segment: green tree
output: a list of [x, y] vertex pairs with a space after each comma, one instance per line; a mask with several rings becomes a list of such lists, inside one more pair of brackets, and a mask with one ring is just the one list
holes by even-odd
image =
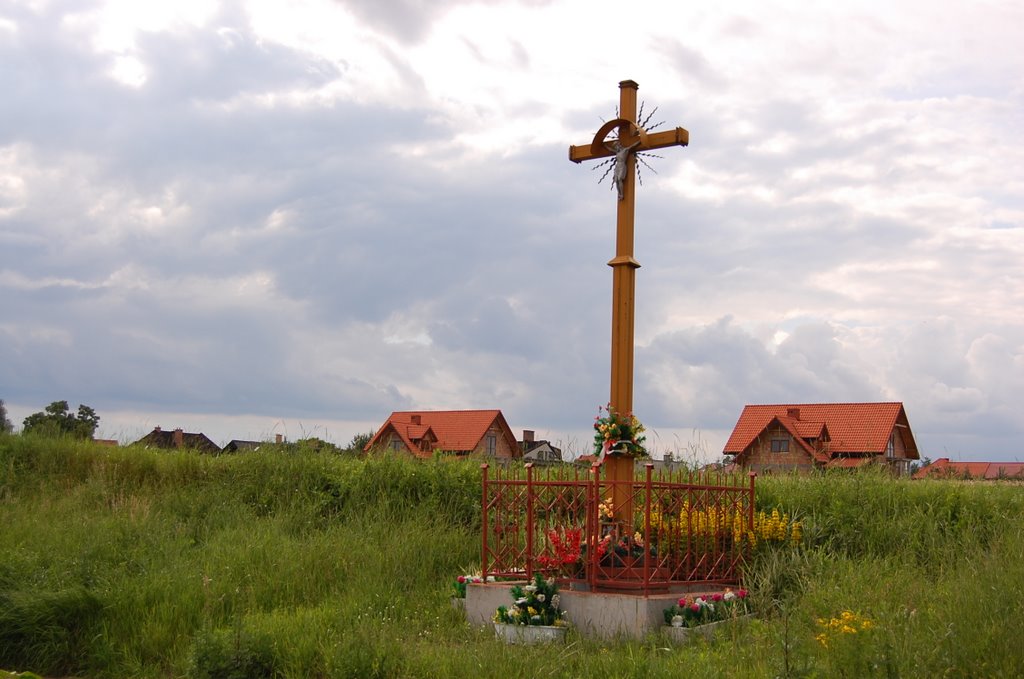
[[0, 398], [0, 434], [5, 434], [13, 432], [13, 423], [9, 420], [8, 415], [4, 401]]
[[353, 455], [362, 455], [366, 445], [372, 438], [375, 432], [371, 432], [365, 433], [361, 433], [355, 434], [343, 452]]
[[47, 406], [44, 411], [35, 413], [24, 419], [23, 434], [32, 434], [46, 436], [67, 436], [75, 438], [87, 439], [92, 437], [98, 425], [100, 418], [91, 407], [84, 405], [79, 405], [77, 415], [72, 415], [69, 411], [68, 401], [56, 401]]

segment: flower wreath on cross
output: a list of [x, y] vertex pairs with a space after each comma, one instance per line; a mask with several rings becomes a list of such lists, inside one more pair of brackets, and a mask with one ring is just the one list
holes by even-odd
[[604, 407], [599, 407], [599, 414], [595, 417], [594, 428], [595, 432], [594, 443], [594, 452], [598, 457], [600, 462], [607, 455], [623, 455], [633, 457], [647, 457], [647, 452], [643, 445], [646, 439], [644, 434], [645, 428], [632, 413], [620, 414], [609, 404]]

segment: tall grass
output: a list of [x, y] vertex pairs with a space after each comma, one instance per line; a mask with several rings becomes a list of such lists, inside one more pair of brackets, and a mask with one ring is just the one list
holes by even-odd
[[[757, 483], [760, 508], [779, 507], [804, 521], [807, 544], [803, 549], [760, 552], [750, 567], [747, 579], [764, 616], [711, 643], [674, 649], [656, 634], [639, 641], [604, 642], [571, 633], [566, 646], [539, 648], [505, 647], [484, 630], [471, 628], [447, 604], [449, 580], [479, 558], [479, 468], [472, 462], [419, 462], [390, 456], [359, 461], [324, 454], [275, 451], [215, 457], [0, 436], [0, 668], [85, 677], [506, 677], [851, 676], [1021, 676], [1024, 658], [1013, 624], [1024, 617], [1024, 487], [1006, 484], [911, 483], [871, 474], [763, 478]], [[819, 622], [847, 610], [872, 618], [872, 631], [821, 646]]]

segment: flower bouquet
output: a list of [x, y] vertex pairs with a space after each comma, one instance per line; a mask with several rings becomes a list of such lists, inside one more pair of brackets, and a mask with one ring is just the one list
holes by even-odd
[[724, 593], [716, 593], [712, 595], [698, 596], [691, 599], [680, 598], [676, 604], [664, 610], [665, 623], [674, 631], [678, 630], [682, 632], [681, 637], [685, 639], [688, 631], [699, 631], [709, 638], [719, 624], [752, 615], [747, 590], [741, 589], [735, 592], [727, 588]]
[[536, 574], [532, 583], [525, 585], [517, 585], [511, 588], [511, 594], [515, 604], [511, 606], [499, 606], [494, 616], [495, 629], [498, 636], [510, 643], [534, 643], [540, 641], [550, 641], [563, 638], [568, 624], [560, 607], [560, 597], [554, 579], [544, 579], [540, 574]]
[[709, 596], [697, 596], [692, 599], [680, 598], [676, 604], [664, 610], [664, 616], [666, 624], [677, 627], [681, 626], [694, 627], [701, 625], [735, 618], [751, 612], [749, 605], [747, 590], [743, 589], [734, 592], [727, 587], [724, 593], [716, 593]]
[[465, 599], [467, 586], [472, 583], [480, 583], [484, 582], [482, 577], [478, 575], [459, 575], [455, 580], [453, 584], [453, 598]]
[[602, 461], [606, 455], [624, 455], [632, 457], [646, 457], [644, 427], [632, 413], [620, 414], [610, 404], [603, 408], [599, 408], [599, 415], [595, 417], [594, 428], [595, 432], [594, 443], [594, 453]]

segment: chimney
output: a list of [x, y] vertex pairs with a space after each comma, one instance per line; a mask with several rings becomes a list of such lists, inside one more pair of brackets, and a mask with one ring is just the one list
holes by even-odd
[[796, 407], [788, 407], [787, 410], [787, 416], [792, 419], [799, 420], [800, 418], [800, 408]]
[[523, 433], [523, 439], [522, 439], [524, 443], [533, 443], [535, 440], [535, 430], [525, 430], [524, 428]]
[[172, 439], [174, 447], [179, 448], [183, 447], [183, 430], [180, 428], [176, 428], [173, 432]]
[[161, 427], [159, 426], [155, 426], [154, 428], [154, 432], [157, 433], [161, 432]]
[[415, 414], [411, 416], [411, 423], [414, 425], [421, 425], [421, 415], [417, 414]]
[[280, 445], [283, 441], [283, 435], [279, 433], [275, 435], [275, 443]]

